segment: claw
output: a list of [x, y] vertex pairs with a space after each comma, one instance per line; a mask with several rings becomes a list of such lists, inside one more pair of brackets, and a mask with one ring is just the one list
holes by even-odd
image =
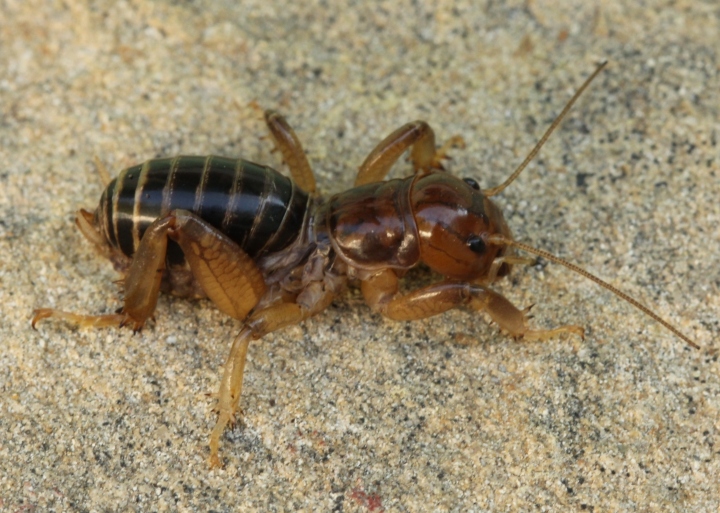
[[453, 160], [447, 153], [452, 149], [464, 149], [466, 146], [464, 139], [460, 135], [455, 135], [448, 140], [436, 151], [431, 168], [446, 171], [441, 160]]
[[33, 317], [31, 321], [31, 325], [34, 330], [37, 330], [36, 323], [41, 320], [52, 316], [52, 309], [37, 309], [33, 311]]
[[458, 135], [454, 135], [445, 143], [444, 147], [455, 149], [466, 149], [466, 144], [463, 137]]
[[120, 315], [124, 316], [119, 325], [120, 328], [127, 326], [132, 324], [133, 335], [134, 334], [141, 332], [145, 324], [146, 320], [138, 320], [140, 321], [134, 319], [129, 315], [121, 311]]
[[208, 461], [209, 467], [212, 469], [219, 469], [223, 468], [223, 466], [221, 462], [217, 453], [213, 453], [209, 456]]
[[247, 107], [257, 112], [259, 116], [260, 117], [264, 116], [264, 110], [259, 104], [256, 100], [253, 100], [247, 104]]

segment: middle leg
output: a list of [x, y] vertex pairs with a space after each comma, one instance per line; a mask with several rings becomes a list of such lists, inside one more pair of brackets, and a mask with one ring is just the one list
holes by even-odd
[[210, 454], [209, 461], [211, 467], [220, 467], [219, 449], [220, 439], [227, 425], [234, 424], [241, 394], [245, 365], [249, 343], [269, 333], [287, 326], [297, 324], [327, 308], [330, 304], [335, 293], [334, 288], [320, 280], [309, 284], [297, 297], [294, 302], [286, 302], [276, 303], [255, 312], [246, 320], [244, 328], [234, 341], [224, 369], [215, 408], [218, 414], [217, 420], [209, 439]]
[[376, 146], [361, 165], [355, 182], [355, 186], [371, 183], [383, 180], [399, 157], [408, 149], [412, 147], [410, 158], [415, 172], [427, 172], [432, 169], [443, 170], [442, 160], [447, 158], [447, 153], [451, 147], [464, 147], [464, 140], [459, 136], [454, 136], [438, 150], [435, 146], [435, 134], [431, 127], [424, 121], [419, 120], [404, 125], [390, 134]]

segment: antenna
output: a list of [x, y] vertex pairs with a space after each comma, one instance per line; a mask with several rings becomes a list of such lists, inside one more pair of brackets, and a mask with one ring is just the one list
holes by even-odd
[[488, 237], [487, 241], [492, 244], [516, 247], [521, 250], [544, 258], [548, 260], [561, 265], [579, 274], [601, 286], [632, 305], [665, 327], [691, 347], [697, 349], [701, 347], [691, 340], [668, 322], [663, 319], [647, 307], [625, 293], [578, 266], [558, 257], [546, 251], [535, 248], [526, 244], [509, 239], [501, 235], [494, 234]]
[[607, 64], [607, 60], [601, 62], [593, 73], [586, 80], [575, 93], [558, 116], [555, 119], [539, 141], [521, 164], [516, 169], [505, 182], [498, 186], [483, 191], [484, 196], [489, 197], [499, 194], [501, 192], [511, 184], [535, 157], [547, 140], [564, 118], [574, 104], [593, 80]]

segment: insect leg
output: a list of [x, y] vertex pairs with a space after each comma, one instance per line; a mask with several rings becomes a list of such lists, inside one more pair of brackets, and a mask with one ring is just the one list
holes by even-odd
[[442, 161], [451, 147], [464, 147], [464, 142], [460, 136], [453, 136], [442, 148], [436, 151], [434, 130], [424, 121], [415, 121], [406, 124], [391, 133], [376, 146], [361, 165], [355, 182], [355, 186], [371, 183], [383, 180], [392, 166], [405, 151], [411, 147], [410, 159], [416, 172], [434, 169], [443, 170]]
[[429, 317], [445, 312], [463, 303], [467, 300], [463, 295], [462, 286], [458, 287], [459, 284], [444, 282], [434, 284], [424, 287], [403, 295], [399, 294], [399, 280], [393, 269], [387, 269], [361, 282], [361, 290], [367, 304], [374, 310], [393, 320], [415, 320]]
[[[167, 236], [178, 242], [192, 271], [193, 276], [200, 284], [206, 295], [223, 313], [240, 320], [244, 319], [250, 311], [254, 308], [265, 293], [266, 287], [262, 273], [248, 254], [243, 251], [238, 245], [217, 229], [189, 211], [177, 210], [170, 212], [165, 218], [172, 224]], [[152, 224], [164, 221], [162, 219]]]
[[[33, 328], [39, 320], [52, 317], [61, 319], [81, 327], [101, 327], [121, 325], [132, 323], [133, 329], [137, 331], [142, 328], [147, 319], [152, 315], [156, 305], [163, 271], [165, 267], [165, 258], [167, 243], [167, 232], [172, 221], [168, 217], [157, 220], [148, 227], [128, 269], [125, 279], [125, 297], [124, 306], [120, 314], [96, 315], [87, 315], [77, 314], [50, 309], [35, 309], [32, 321]], [[85, 235], [84, 214], [80, 211], [77, 218], [78, 225]], [[93, 237], [88, 237], [93, 242]]]
[[500, 277], [505, 275], [509, 272], [509, 268], [500, 275], [500, 272], [504, 265], [510, 266], [513, 265], [533, 265], [537, 260], [533, 258], [521, 257], [513, 255], [507, 255], [505, 256], [495, 258], [491, 265], [490, 269], [488, 271], [487, 276], [476, 282], [485, 285], [489, 285], [496, 281]]
[[253, 338], [250, 329], [245, 327], [234, 341], [231, 350], [224, 367], [223, 375], [214, 410], [218, 413], [218, 418], [209, 438], [210, 455], [208, 460], [210, 467], [217, 468], [222, 466], [218, 455], [220, 439], [228, 423], [234, 426], [237, 408], [242, 390], [243, 377], [249, 343]]
[[474, 309], [487, 312], [493, 321], [515, 338], [521, 338], [526, 341], [541, 341], [550, 339], [562, 334], [575, 334], [584, 339], [584, 328], [576, 325], [569, 325], [547, 330], [529, 330], [527, 324], [527, 315], [530, 308], [521, 310], [516, 307], [505, 297], [487, 288], [471, 284], [469, 305]]
[[271, 332], [286, 326], [299, 323], [325, 309], [330, 304], [335, 293], [333, 286], [319, 281], [310, 283], [297, 297], [294, 302], [276, 303], [254, 313], [248, 318], [242, 331], [235, 340], [225, 366], [218, 395], [216, 407], [218, 418], [209, 439], [210, 454], [209, 463], [212, 468], [221, 466], [219, 455], [219, 443], [226, 426], [234, 423], [242, 388], [242, 384], [247, 351], [250, 341], [259, 338]]
[[75, 223], [78, 228], [85, 238], [93, 244], [98, 252], [104, 257], [110, 259], [111, 257], [110, 250], [108, 244], [97, 229], [96, 229], [94, 221], [94, 214], [84, 209], [80, 209], [76, 213]]
[[110, 173], [104, 163], [96, 156], [94, 156], [93, 160], [96, 166], [102, 185], [106, 187], [110, 183], [112, 179]]
[[368, 279], [361, 282], [361, 289], [365, 299], [371, 308], [394, 320], [416, 320], [439, 314], [456, 307], [465, 304], [476, 310], [487, 312], [498, 325], [512, 336], [530, 341], [535, 340], [545, 340], [563, 333], [571, 333], [583, 336], [583, 328], [579, 326], [565, 326], [550, 330], [529, 330], [527, 326], [527, 310], [519, 310], [501, 295], [480, 285], [449, 281], [433, 284], [402, 295], [398, 293], [399, 280], [392, 270], [385, 270]]
[[265, 112], [265, 120], [269, 130], [285, 162], [288, 166], [293, 179], [300, 188], [309, 193], [314, 193], [316, 189], [316, 185], [314, 175], [302, 146], [297, 136], [284, 117], [275, 111], [269, 110]]
[[167, 242], [168, 237], [177, 241], [184, 253], [194, 277], [207, 295], [221, 311], [237, 319], [244, 319], [265, 292], [265, 283], [260, 271], [249, 256], [233, 241], [197, 216], [187, 211], [177, 210], [153, 222], [146, 230], [125, 277], [125, 296], [123, 309], [120, 314], [100, 315], [80, 315], [49, 309], [42, 309], [34, 311], [33, 327], [38, 320], [50, 317], [59, 318], [82, 327], [100, 327], [131, 323], [135, 330], [139, 330], [155, 310], [166, 260]]

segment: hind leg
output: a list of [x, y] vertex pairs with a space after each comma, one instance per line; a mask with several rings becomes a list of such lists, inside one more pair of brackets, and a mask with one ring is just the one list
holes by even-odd
[[314, 175], [302, 146], [295, 132], [283, 116], [274, 111], [269, 110], [265, 112], [265, 120], [276, 145], [289, 169], [292, 177], [296, 184], [302, 189], [310, 193], [314, 193], [316, 189], [316, 185]]
[[265, 293], [265, 283], [261, 272], [247, 254], [229, 238], [191, 212], [177, 210], [152, 223], [145, 232], [125, 277], [125, 293], [124, 306], [119, 314], [95, 315], [82, 315], [51, 309], [36, 309], [32, 321], [33, 328], [40, 319], [57, 318], [82, 327], [100, 327], [129, 324], [136, 330], [140, 330], [155, 309], [165, 266], [168, 236], [178, 242], [190, 266], [193, 275], [208, 296], [221, 311], [242, 321]]
[[[262, 298], [267, 288], [262, 273], [251, 258], [235, 242], [191, 212], [176, 210], [152, 223], [145, 232], [125, 277], [125, 301], [121, 313], [105, 315], [82, 315], [50, 309], [39, 309], [34, 312], [33, 326], [43, 318], [57, 318], [80, 326], [99, 327], [130, 323], [135, 330], [139, 330], [155, 310], [166, 259], [168, 237], [180, 245], [193, 275], [209, 299], [223, 312], [242, 321]], [[218, 398], [219, 418], [211, 436], [211, 462], [219, 462], [217, 454], [220, 437], [227, 423], [233, 421], [240, 395], [247, 351], [250, 341], [285, 325], [298, 322], [327, 306], [332, 296], [314, 289], [308, 309], [299, 304], [274, 305], [250, 317], [245, 328], [235, 340], [226, 364]], [[302, 292], [297, 299], [304, 298]]]
[[[155, 222], [148, 228], [134, 257], [125, 277], [125, 297], [124, 306], [119, 314], [91, 315], [78, 314], [52, 309], [38, 309], [34, 311], [32, 325], [34, 329], [37, 322], [47, 318], [56, 318], [81, 327], [102, 327], [132, 324], [134, 330], [140, 330], [154, 311], [159, 291], [162, 274], [165, 268], [165, 257], [167, 245], [167, 232], [171, 221], [165, 218]], [[96, 233], [92, 227], [86, 225], [86, 219], [80, 210], [76, 221], [83, 232], [92, 242], [98, 245], [89, 234]]]

